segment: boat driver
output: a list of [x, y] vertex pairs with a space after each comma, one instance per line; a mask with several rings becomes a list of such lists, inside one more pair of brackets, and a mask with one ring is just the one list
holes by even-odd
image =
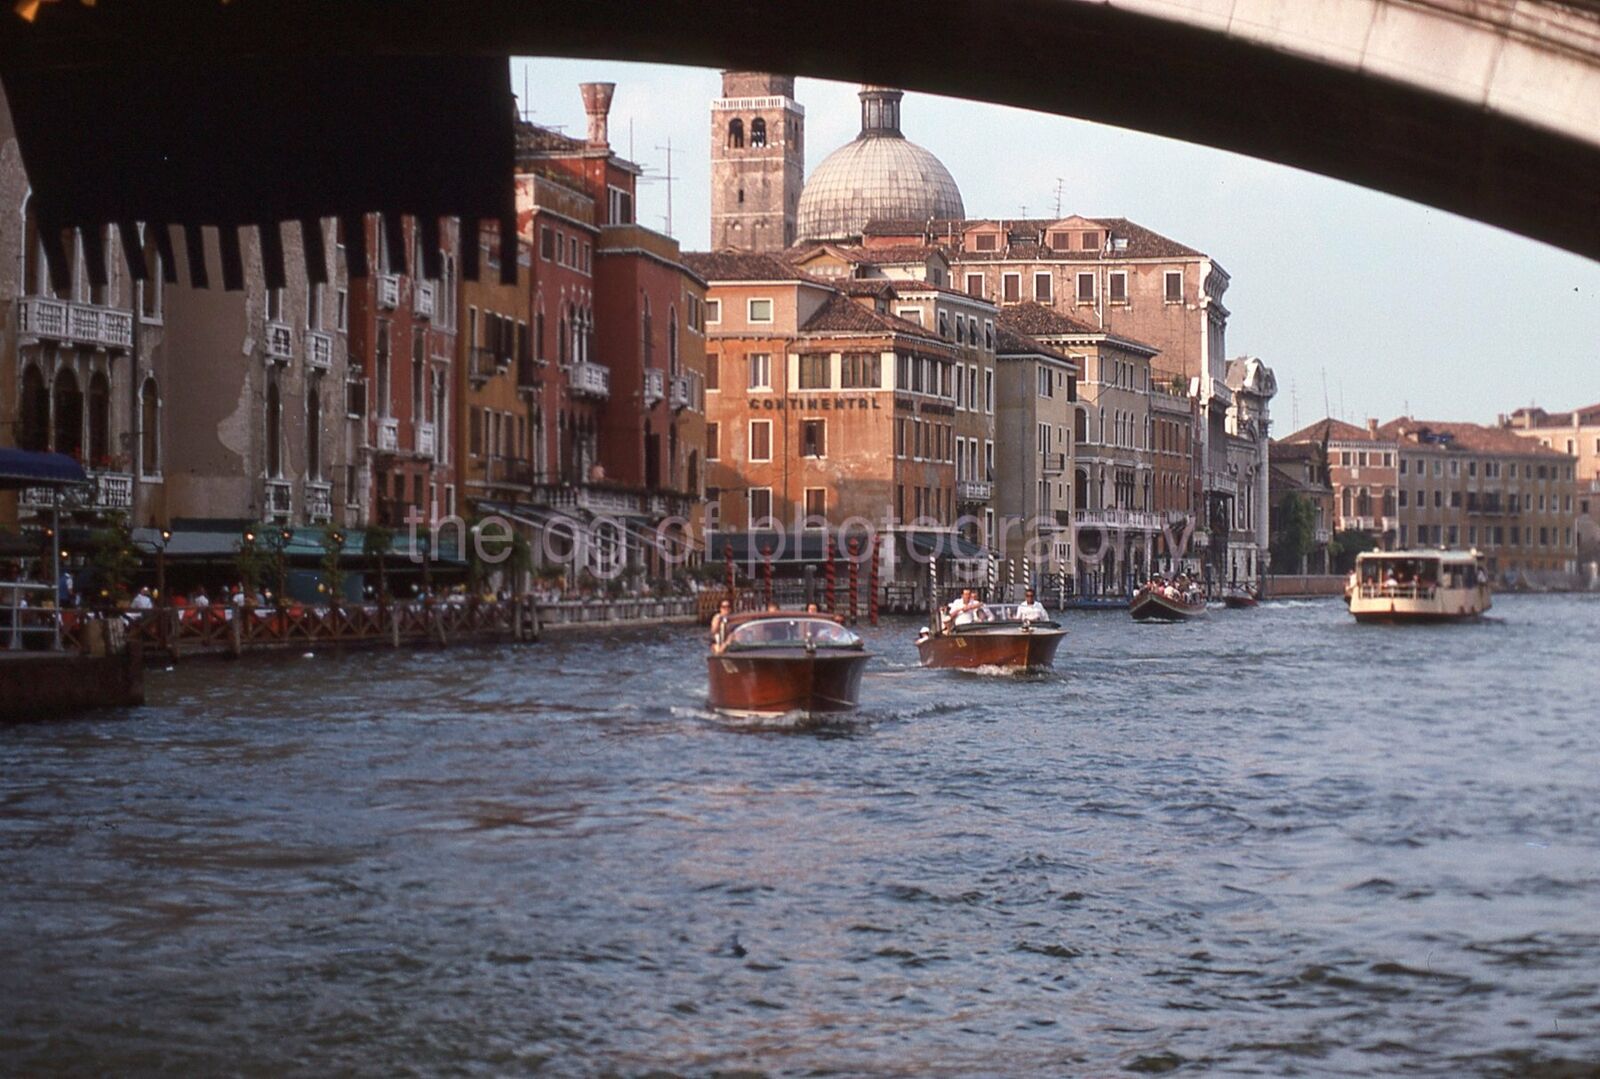
[[977, 597], [975, 591], [970, 589], [964, 589], [958, 600], [952, 601], [948, 608], [948, 613], [954, 626], [959, 626], [969, 624], [973, 622], [984, 605]]
[[1024, 594], [1024, 601], [1016, 607], [1016, 615], [1019, 620], [1025, 623], [1037, 621], [1049, 621], [1049, 616], [1045, 607], [1036, 600], [1035, 591], [1031, 588], [1026, 588]]
[[727, 621], [732, 613], [732, 604], [727, 598], [720, 601], [717, 613], [713, 615], [710, 625], [710, 634], [713, 651], [720, 651], [723, 643], [721, 639]]

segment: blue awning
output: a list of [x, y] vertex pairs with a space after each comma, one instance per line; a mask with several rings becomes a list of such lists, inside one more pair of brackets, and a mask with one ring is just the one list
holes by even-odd
[[977, 560], [989, 557], [989, 550], [981, 546], [974, 544], [957, 534], [922, 530], [912, 530], [904, 533], [909, 551], [925, 557], [961, 560]]
[[30, 487], [57, 487], [73, 485], [84, 485], [90, 482], [81, 465], [71, 457], [63, 454], [12, 449], [0, 449], [0, 489], [12, 489]]

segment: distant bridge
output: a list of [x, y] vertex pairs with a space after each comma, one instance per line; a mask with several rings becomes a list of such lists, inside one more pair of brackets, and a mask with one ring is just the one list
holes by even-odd
[[873, 0], [340, 0], [284, 0], [223, 5], [49, 4], [25, 35], [5, 27], [3, 62], [16, 66], [137, 65], [151, 60], [361, 54], [558, 55], [759, 69], [883, 83], [1081, 117], [1235, 151], [1387, 191], [1600, 259], [1600, 0]]

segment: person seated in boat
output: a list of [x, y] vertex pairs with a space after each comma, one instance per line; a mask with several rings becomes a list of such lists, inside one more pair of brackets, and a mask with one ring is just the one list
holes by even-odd
[[1035, 591], [1031, 588], [1026, 588], [1024, 594], [1024, 601], [1016, 607], [1016, 616], [1019, 621], [1026, 623], [1049, 620], [1048, 610], [1036, 600]]
[[977, 597], [975, 591], [971, 589], [964, 589], [962, 596], [960, 606], [955, 609], [953, 624], [959, 626], [970, 624], [977, 620], [979, 612], [983, 610], [984, 605]]
[[732, 604], [728, 599], [720, 600], [718, 611], [713, 615], [710, 625], [710, 634], [712, 650], [718, 652], [722, 651], [725, 644], [724, 635], [727, 621], [732, 613]]
[[1383, 590], [1387, 593], [1393, 593], [1399, 586], [1399, 581], [1394, 569], [1390, 567], [1383, 578], [1382, 585]]

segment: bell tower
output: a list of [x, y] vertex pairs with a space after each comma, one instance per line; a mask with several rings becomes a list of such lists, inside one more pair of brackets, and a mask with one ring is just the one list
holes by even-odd
[[711, 103], [711, 200], [710, 243], [711, 249], [760, 252], [784, 250], [795, 242], [797, 213], [804, 173], [804, 109], [793, 98], [795, 78], [767, 73], [723, 71], [722, 96]]

